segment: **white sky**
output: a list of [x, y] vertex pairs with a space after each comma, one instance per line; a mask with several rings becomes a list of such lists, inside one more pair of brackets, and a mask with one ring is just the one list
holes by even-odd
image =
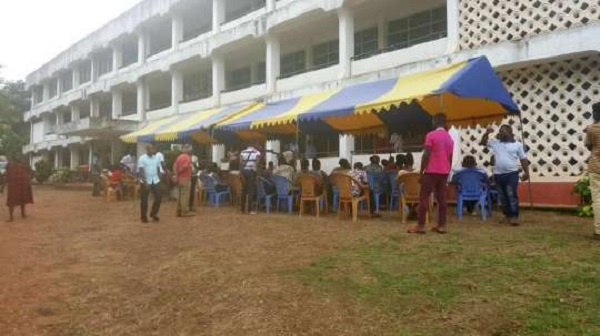
[[25, 79], [26, 75], [34, 71], [70, 46], [133, 6], [141, 0], [0, 0], [0, 66], [0, 78], [11, 80]]

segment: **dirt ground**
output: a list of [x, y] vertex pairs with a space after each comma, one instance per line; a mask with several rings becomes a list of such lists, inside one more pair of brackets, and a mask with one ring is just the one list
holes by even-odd
[[[137, 202], [107, 203], [82, 191], [56, 191], [45, 186], [35, 189], [36, 204], [30, 208], [29, 218], [11, 223], [0, 222], [0, 335], [384, 335], [379, 328], [387, 324], [385, 315], [378, 316], [369, 307], [343, 297], [327, 295], [291, 276], [290, 272], [306, 267], [319, 258], [346, 246], [396, 236], [407, 236], [397, 214], [385, 215], [383, 219], [353, 223], [329, 217], [322, 219], [282, 215], [243, 216], [231, 207], [219, 209], [202, 207], [195, 218], [176, 219], [174, 203], [163, 205], [160, 223], [140, 224]], [[452, 223], [450, 237], [482, 223], [468, 217], [462, 224]], [[583, 240], [592, 228], [585, 222], [568, 231]], [[535, 216], [559, 223], [566, 217], [543, 212]], [[428, 234], [426, 238], [433, 242], [447, 238]], [[5, 207], [1, 207], [0, 218], [8, 216]]]

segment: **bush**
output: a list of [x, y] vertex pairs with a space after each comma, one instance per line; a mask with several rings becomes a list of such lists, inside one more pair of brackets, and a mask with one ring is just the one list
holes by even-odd
[[578, 216], [583, 217], [593, 217], [592, 198], [591, 194], [589, 177], [583, 177], [574, 184], [573, 193], [580, 195], [580, 204], [577, 209]]
[[41, 160], [35, 163], [35, 177], [38, 182], [38, 183], [42, 184], [48, 180], [52, 174], [53, 169], [52, 164], [47, 161], [43, 160]]

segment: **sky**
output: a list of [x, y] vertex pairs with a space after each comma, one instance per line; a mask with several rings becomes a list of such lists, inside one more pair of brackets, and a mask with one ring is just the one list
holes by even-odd
[[24, 80], [26, 76], [75, 43], [136, 4], [141, 0], [0, 0], [0, 66], [0, 78], [8, 80]]

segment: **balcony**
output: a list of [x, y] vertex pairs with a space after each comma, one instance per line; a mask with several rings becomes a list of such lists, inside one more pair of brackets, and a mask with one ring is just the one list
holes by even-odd
[[113, 120], [97, 117], [91, 117], [55, 126], [55, 130], [57, 134], [61, 134], [91, 137], [112, 137], [122, 135], [137, 130], [137, 122], [124, 120]]

